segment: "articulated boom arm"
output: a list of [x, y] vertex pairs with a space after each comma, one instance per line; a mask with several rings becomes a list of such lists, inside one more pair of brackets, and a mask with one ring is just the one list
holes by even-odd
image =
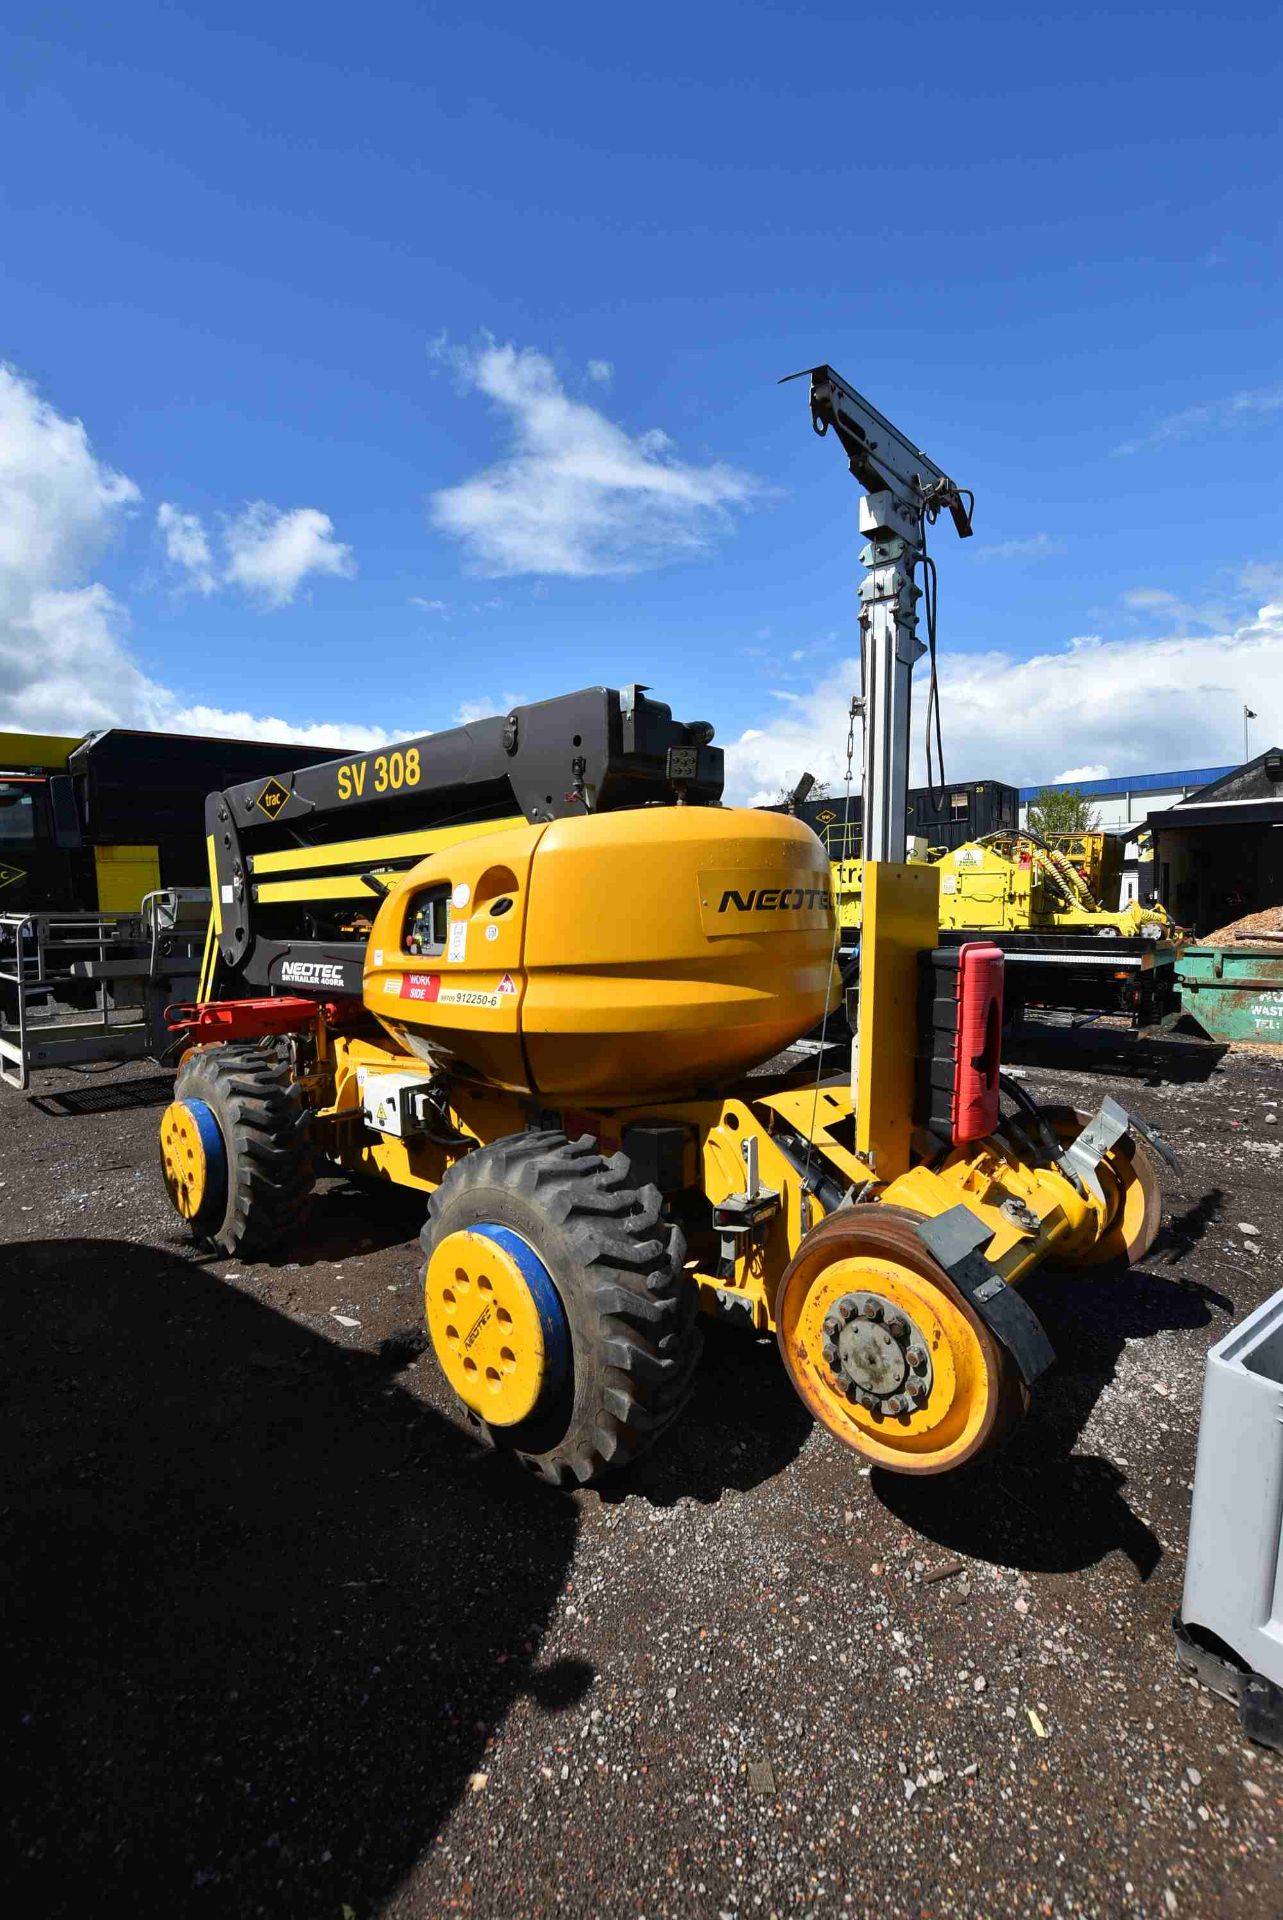
[[714, 804], [723, 792], [723, 757], [707, 721], [676, 722], [669, 708], [636, 685], [619, 690], [594, 687], [382, 749], [307, 766], [210, 794], [205, 810], [219, 962], [253, 990], [299, 986], [351, 996], [361, 994], [366, 922], [390, 879], [451, 839], [506, 824], [543, 822], [658, 803]]

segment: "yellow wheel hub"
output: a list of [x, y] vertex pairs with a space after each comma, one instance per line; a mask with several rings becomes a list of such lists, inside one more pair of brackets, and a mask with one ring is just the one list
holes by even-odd
[[203, 1101], [177, 1099], [168, 1106], [163, 1116], [159, 1132], [163, 1175], [172, 1204], [183, 1218], [193, 1223], [213, 1209], [221, 1210], [226, 1190], [226, 1158], [221, 1133], [211, 1110]]
[[959, 1466], [997, 1439], [1019, 1407], [1019, 1391], [1004, 1350], [950, 1289], [907, 1219], [875, 1217], [880, 1210], [872, 1206], [835, 1215], [802, 1244], [782, 1283], [777, 1309], [778, 1336], [787, 1370], [806, 1405], [828, 1429], [871, 1462], [903, 1473], [937, 1473]]
[[546, 1269], [530, 1247], [511, 1230], [485, 1224], [448, 1234], [433, 1251], [424, 1277], [427, 1325], [439, 1365], [458, 1397], [489, 1424], [509, 1428], [530, 1417], [540, 1402], [564, 1376], [570, 1348], [564, 1313]]

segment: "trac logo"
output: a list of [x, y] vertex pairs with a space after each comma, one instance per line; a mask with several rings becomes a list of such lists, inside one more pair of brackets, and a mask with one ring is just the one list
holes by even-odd
[[289, 798], [289, 793], [280, 781], [273, 777], [266, 782], [255, 801], [258, 808], [270, 818], [276, 817]]

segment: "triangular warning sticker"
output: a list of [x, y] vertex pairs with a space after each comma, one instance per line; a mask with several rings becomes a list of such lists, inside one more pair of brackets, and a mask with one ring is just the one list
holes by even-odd
[[495, 990], [498, 994], [517, 994], [517, 988], [509, 972], [505, 972], [501, 977]]

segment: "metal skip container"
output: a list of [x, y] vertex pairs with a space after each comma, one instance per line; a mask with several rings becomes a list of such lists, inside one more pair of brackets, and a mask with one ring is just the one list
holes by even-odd
[[1178, 1654], [1212, 1689], [1237, 1700], [1243, 1729], [1253, 1738], [1283, 1749], [1283, 1294], [1280, 1290], [1210, 1350], [1206, 1364], [1182, 1611], [1174, 1623]]
[[1183, 1011], [1213, 1040], [1283, 1044], [1283, 946], [1269, 950], [1239, 946], [1188, 946], [1176, 959], [1176, 975]]

